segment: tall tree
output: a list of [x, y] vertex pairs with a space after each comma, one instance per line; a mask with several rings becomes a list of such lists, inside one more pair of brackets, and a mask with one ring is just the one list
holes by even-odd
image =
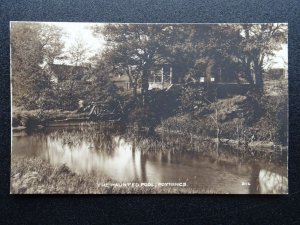
[[[168, 34], [171, 27], [170, 25], [156, 24], [109, 24], [103, 27], [96, 26], [93, 32], [97, 35], [103, 35], [107, 43], [107, 49], [104, 54], [107, 59], [112, 65], [113, 67], [126, 72], [133, 86], [137, 86], [137, 80], [141, 80], [142, 92], [144, 99], [144, 103], [147, 104], [147, 98], [146, 98], [149, 86], [148, 81], [150, 71], [158, 60], [162, 58], [168, 46]], [[132, 77], [132, 67], [136, 72]]]
[[[82, 39], [77, 38], [73, 44], [65, 51], [65, 55], [68, 60], [72, 65], [67, 65], [68, 69], [62, 73], [65, 77], [65, 79], [61, 81], [57, 84], [57, 92], [60, 103], [61, 103], [60, 108], [67, 110], [75, 110], [78, 106], [78, 100], [87, 100], [87, 96], [91, 94], [90, 86], [87, 80], [91, 74], [91, 69], [89, 65], [84, 65], [87, 61], [87, 57], [88, 49]], [[64, 66], [63, 64], [59, 66]]]
[[50, 61], [60, 54], [59, 48], [63, 45], [59, 38], [53, 38], [52, 33], [54, 28], [49, 29], [49, 26], [45, 24], [33, 23], [25, 23], [17, 22], [11, 24], [11, 58], [13, 93], [13, 104], [17, 106], [23, 106], [28, 109], [31, 109], [39, 107], [39, 103], [45, 98], [45, 91], [51, 89], [51, 77], [42, 69], [41, 65], [49, 60]]
[[[217, 75], [218, 71], [207, 71], [211, 69], [221, 68], [224, 81], [235, 81], [239, 82], [239, 77], [242, 76], [251, 84], [255, 84], [261, 91], [263, 88], [263, 76], [266, 60], [270, 56], [277, 50], [281, 49], [281, 44], [287, 41], [286, 24], [204, 24], [139, 24], [111, 24], [94, 28], [94, 33], [104, 37], [107, 43], [106, 52], [102, 55], [111, 63], [112, 68], [126, 72], [134, 88], [138, 80], [142, 80], [142, 93], [147, 93], [149, 72], [152, 67], [162, 58], [167, 59], [173, 64], [178, 80], [182, 79], [185, 75], [198, 77], [212, 73]], [[137, 70], [141, 73], [132, 74], [130, 68]]]
[[[246, 24], [238, 25], [242, 39], [240, 43], [239, 43], [241, 48], [240, 55], [240, 59], [244, 67], [246, 77], [250, 83], [255, 83], [259, 90], [262, 91], [264, 84], [263, 76], [265, 67], [268, 57], [274, 55], [274, 52], [281, 49], [283, 43], [287, 43], [287, 24], [278, 24], [270, 23], [268, 24]], [[253, 73], [254, 77], [250, 74]]]
[[13, 101], [14, 105], [20, 106], [31, 107], [34, 102], [38, 98], [40, 86], [43, 86], [41, 79], [37, 79], [41, 73], [41, 70], [39, 66], [43, 61], [43, 54], [42, 47], [41, 43], [39, 39], [39, 33], [40, 25], [36, 24], [24, 23], [11, 23], [11, 55], [12, 71]]
[[62, 57], [64, 46], [64, 42], [62, 41], [62, 37], [67, 34], [63, 33], [63, 29], [55, 25], [43, 24], [41, 24], [41, 28], [39, 31], [39, 38], [42, 46], [44, 57], [44, 61], [48, 63], [49, 64], [53, 64], [55, 59], [58, 59]]
[[118, 98], [117, 92], [117, 88], [110, 79], [107, 75], [107, 66], [105, 61], [103, 60], [99, 60], [96, 65], [92, 68], [89, 74], [89, 75], [90, 76], [85, 78], [91, 81], [91, 85], [88, 86], [88, 90], [86, 90], [86, 94], [82, 97], [87, 101], [94, 102], [92, 101], [105, 102], [113, 102], [117, 100]]
[[84, 64], [85, 60], [86, 62], [87, 56], [88, 50], [89, 50], [85, 45], [82, 39], [76, 39], [74, 43], [75, 44], [72, 44], [68, 51], [70, 60], [75, 66], [79, 66], [83, 64]]

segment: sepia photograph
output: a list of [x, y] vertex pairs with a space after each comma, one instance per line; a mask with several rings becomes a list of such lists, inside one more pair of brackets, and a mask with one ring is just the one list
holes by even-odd
[[10, 21], [11, 120], [11, 161], [10, 194], [288, 194], [288, 23], [99, 23]]

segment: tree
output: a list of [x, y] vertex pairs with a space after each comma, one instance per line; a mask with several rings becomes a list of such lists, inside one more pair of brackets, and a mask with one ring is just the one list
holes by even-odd
[[79, 66], [83, 64], [87, 58], [87, 54], [89, 49], [86, 47], [81, 39], [76, 39], [74, 44], [69, 48], [68, 52], [70, 56], [70, 60], [75, 66]]
[[[212, 62], [222, 70], [222, 79], [230, 81], [234, 80], [238, 81], [241, 74], [249, 83], [257, 86], [259, 90], [263, 90], [263, 78], [264, 70], [268, 61], [269, 56], [272, 56], [276, 50], [281, 50], [282, 44], [287, 42], [287, 24], [210, 24], [208, 25], [192, 25], [188, 28], [190, 35], [181, 47], [181, 56], [184, 50], [192, 58], [189, 65], [192, 70], [191, 72], [197, 75], [202, 72], [209, 63]], [[190, 44], [193, 48], [187, 48]], [[184, 56], [186, 60], [189, 57]]]
[[173, 77], [181, 83], [185, 77], [189, 76], [197, 79], [201, 72], [199, 71], [197, 67], [199, 64], [199, 59], [203, 59], [205, 53], [207, 48], [209, 48], [208, 42], [206, 41], [208, 36], [208, 32], [210, 29], [210, 25], [185, 24], [183, 25], [177, 24], [172, 26], [169, 30], [169, 44], [167, 53], [172, 62], [175, 73], [173, 73]]
[[85, 78], [85, 80], [90, 80], [91, 84], [85, 87], [88, 88], [83, 92], [81, 93], [82, 97], [85, 100], [89, 102], [112, 102], [118, 99], [117, 90], [117, 88], [110, 79], [108, 75], [106, 62], [102, 60], [98, 60], [97, 64], [92, 68]]
[[[239, 44], [241, 48], [240, 50], [239, 59], [243, 65], [246, 78], [251, 84], [256, 84], [258, 90], [262, 91], [264, 84], [263, 76], [265, 67], [268, 57], [274, 55], [274, 50], [280, 50], [283, 43], [287, 43], [287, 24], [277, 24], [271, 23], [269, 24], [247, 24], [237, 25], [242, 39]], [[254, 78], [252, 75], [253, 72]]]
[[12, 64], [13, 104], [17, 106], [23, 106], [28, 109], [34, 109], [45, 105], [43, 103], [47, 97], [47, 93], [51, 93], [52, 86], [51, 85], [51, 77], [47, 72], [43, 70], [41, 65], [46, 62], [52, 60], [62, 52], [59, 49], [63, 44], [57, 33], [54, 35], [55, 28], [46, 24], [30, 23], [19, 23], [11, 23], [11, 60]]
[[41, 28], [39, 31], [39, 38], [42, 46], [44, 57], [44, 61], [48, 63], [49, 64], [53, 64], [55, 59], [63, 57], [62, 55], [63, 53], [64, 43], [62, 40], [63, 35], [65, 35], [65, 34], [62, 29], [62, 28], [55, 26], [55, 25], [41, 24]]
[[83, 41], [79, 38], [65, 51], [67, 60], [73, 65], [66, 66], [70, 69], [66, 69], [63, 74], [66, 79], [62, 80], [56, 85], [56, 89], [57, 97], [60, 103], [59, 107], [66, 110], [75, 110], [78, 106], [78, 102], [80, 99], [85, 101], [84, 96], [88, 96], [90, 85], [86, 84], [86, 79], [90, 74], [90, 67], [85, 65], [87, 58], [88, 48], [86, 48]]
[[40, 90], [43, 86], [47, 86], [47, 79], [37, 79], [41, 73], [41, 69], [39, 66], [43, 61], [43, 56], [42, 47], [41, 43], [39, 39], [39, 33], [40, 25], [36, 24], [24, 23], [11, 23], [11, 55], [12, 69], [13, 101], [14, 105], [19, 106], [24, 106], [27, 108], [33, 107], [34, 102], [36, 101], [39, 95]]
[[[103, 27], [95, 26], [94, 31], [95, 35], [103, 35], [107, 43], [107, 48], [104, 56], [111, 64], [114, 69], [125, 72], [129, 78], [132, 85], [136, 88], [137, 80], [141, 81], [143, 100], [145, 106], [147, 103], [147, 94], [149, 85], [148, 82], [148, 78], [151, 70], [157, 61], [161, 59], [165, 54], [168, 44], [168, 34], [171, 27], [170, 25], [154, 24], [109, 24]], [[132, 73], [131, 69], [133, 69], [137, 72]]]
[[238, 75], [240, 71], [240, 67], [236, 55], [240, 46], [236, 44], [240, 38], [239, 31], [232, 28], [232, 25], [224, 24], [189, 24], [179, 25], [172, 25], [172, 31], [169, 33], [171, 41], [169, 41], [168, 52], [169, 56], [171, 59], [174, 67], [176, 80], [182, 81], [182, 79], [193, 78], [191, 79], [199, 81], [200, 77], [206, 76], [208, 79], [212, 74], [217, 80], [221, 75], [220, 70], [222, 70], [222, 79], [228, 81], [238, 80]]
[[206, 24], [204, 25], [194, 24], [109, 24], [104, 26], [98, 26], [94, 27], [94, 31], [95, 35], [103, 37], [106, 41], [106, 50], [102, 56], [110, 65], [113, 72], [127, 74], [135, 94], [138, 81], [142, 83], [142, 93], [144, 97], [147, 96], [148, 84], [148, 78], [151, 70], [158, 64], [164, 61], [172, 64], [174, 70], [173, 77], [180, 82], [185, 78], [192, 77], [198, 81], [200, 76], [208, 76], [212, 75], [220, 77], [225, 81], [234, 81], [239, 82], [241, 77], [246, 79], [249, 83], [257, 86], [259, 90], [263, 91], [263, 75], [268, 56], [274, 55], [274, 51], [280, 49], [282, 43], [286, 42], [286, 24]]

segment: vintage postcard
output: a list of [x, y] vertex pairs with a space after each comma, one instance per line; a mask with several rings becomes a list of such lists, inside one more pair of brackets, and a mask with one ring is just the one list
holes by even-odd
[[288, 42], [288, 25], [284, 23], [230, 24], [182, 24], [164, 23], [160, 24], [31, 22], [10, 22], [12, 119], [11, 194], [211, 194], [288, 194]]

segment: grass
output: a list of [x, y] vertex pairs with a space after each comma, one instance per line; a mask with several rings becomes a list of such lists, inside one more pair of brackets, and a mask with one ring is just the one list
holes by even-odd
[[[12, 159], [11, 184], [11, 193], [14, 194], [195, 194], [199, 193], [203, 194], [218, 193], [213, 190], [206, 188], [194, 188], [184, 187], [180, 188], [171, 186], [165, 187], [117, 186], [103, 186], [102, 183], [117, 183], [106, 177], [100, 178], [90, 175], [79, 175], [73, 172], [65, 165], [54, 167], [48, 163], [38, 158], [23, 158], [14, 156]], [[139, 182], [133, 181], [134, 184]]]
[[[225, 140], [226, 143], [235, 145], [244, 144], [250, 147], [264, 147], [269, 148], [274, 146], [274, 144], [281, 144], [276, 135], [278, 132], [268, 117], [263, 114], [258, 116], [256, 110], [251, 101], [247, 96], [237, 95], [230, 98], [216, 100], [216, 102], [208, 105], [196, 111], [198, 113], [187, 113], [170, 117], [162, 122], [160, 126], [156, 130], [161, 132], [178, 133], [191, 136], [202, 137], [205, 139], [217, 138], [217, 128], [220, 128], [219, 138]], [[269, 99], [274, 96], [268, 96]]]
[[35, 127], [38, 125], [45, 125], [47, 122], [55, 120], [61, 120], [71, 118], [78, 118], [85, 117], [87, 113], [77, 113], [77, 111], [65, 111], [56, 109], [48, 110], [39, 110], [41, 109], [33, 110], [26, 110], [22, 108], [18, 107], [14, 107], [13, 110], [12, 121], [14, 122], [12, 123], [13, 127], [16, 127], [23, 126], [28, 128]]

